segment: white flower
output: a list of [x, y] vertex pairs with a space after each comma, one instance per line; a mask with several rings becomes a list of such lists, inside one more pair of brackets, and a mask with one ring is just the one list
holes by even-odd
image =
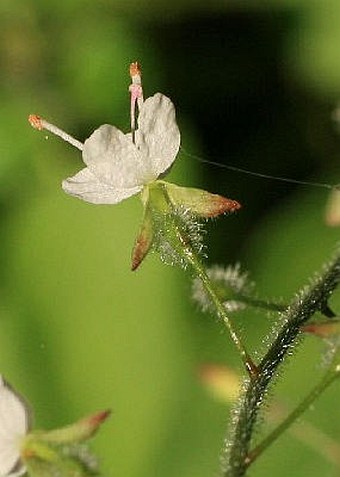
[[170, 99], [158, 93], [144, 101], [140, 108], [138, 120], [138, 128], [135, 132], [135, 142], [133, 142], [131, 133], [125, 134], [115, 127], [107, 124], [101, 126], [85, 141], [82, 154], [83, 160], [87, 167], [83, 169], [74, 176], [63, 181], [62, 185], [64, 192], [95, 204], [115, 204], [141, 191], [143, 186], [156, 179], [168, 169], [174, 161], [178, 152], [180, 143], [180, 133], [176, 123], [174, 106]]
[[30, 413], [27, 405], [24, 401], [7, 383], [0, 374], [0, 476], [18, 476], [23, 474], [26, 470], [21, 461], [20, 450], [21, 442], [29, 430]]
[[[52, 124], [36, 115], [29, 115], [29, 122], [36, 129], [50, 131], [80, 150], [86, 167], [75, 175], [63, 181], [62, 187], [65, 192], [93, 204], [116, 204], [129, 197], [141, 192], [144, 209], [143, 222], [136, 240], [132, 255], [132, 270], [136, 270], [151, 248], [157, 243], [156, 236], [161, 226], [158, 219], [163, 216], [164, 233], [168, 233], [166, 221], [169, 216], [178, 215], [189, 218], [202, 218], [206, 219], [238, 210], [241, 206], [238, 202], [200, 189], [180, 187], [160, 180], [168, 171], [174, 162], [180, 147], [180, 132], [176, 122], [174, 106], [170, 99], [161, 93], [157, 93], [144, 101], [140, 65], [136, 62], [130, 65], [130, 74], [132, 82], [129, 87], [130, 97], [130, 117], [131, 133], [125, 134], [114, 126], [105, 124], [96, 129], [84, 144]], [[194, 229], [190, 226], [185, 230], [191, 237]]]

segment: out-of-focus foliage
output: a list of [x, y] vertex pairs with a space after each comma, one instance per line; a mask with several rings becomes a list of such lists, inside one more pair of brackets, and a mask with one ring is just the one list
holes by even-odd
[[[176, 105], [184, 148], [201, 156], [262, 172], [308, 180], [339, 182], [340, 143], [330, 115], [340, 95], [339, 2], [256, 1], [208, 2], [177, 0], [170, 2], [52, 0], [0, 1], [0, 99], [1, 103], [0, 160], [1, 239], [0, 370], [34, 404], [38, 425], [45, 428], [59, 426], [98, 409], [111, 407], [114, 415], [94, 443], [107, 475], [126, 476], [201, 477], [215, 473], [227, 415], [226, 410], [209, 400], [196, 381], [196, 367], [207, 360], [239, 364], [230, 341], [213, 320], [209, 320], [190, 304], [188, 275], [161, 264], [156, 256], [149, 258], [135, 274], [129, 271], [130, 253], [141, 218], [141, 207], [136, 197], [117, 206], [92, 206], [62, 194], [60, 181], [80, 168], [80, 153], [56, 139], [31, 130], [25, 117], [30, 113], [39, 113], [83, 141], [99, 124], [110, 123], [127, 130], [129, 125], [128, 64], [137, 58], [143, 65], [145, 95], [160, 91], [170, 96]], [[265, 295], [288, 298], [328, 256], [338, 239], [339, 230], [327, 228], [322, 221], [327, 192], [240, 175], [202, 164], [182, 154], [169, 179], [182, 185], [204, 188], [239, 200], [244, 205], [239, 215], [219, 220], [209, 228], [209, 262], [242, 262]], [[331, 464], [288, 436], [283, 438], [255, 465], [251, 475], [324, 475], [331, 472]], [[281, 393], [292, 406], [322, 373], [321, 345], [310, 337], [304, 349], [290, 361], [287, 384], [281, 385]], [[334, 385], [306, 417], [335, 439], [339, 435], [337, 389]], [[249, 313], [237, 318], [251, 347], [256, 348], [273, 318]], [[334, 296], [333, 308], [340, 309], [339, 296]]]

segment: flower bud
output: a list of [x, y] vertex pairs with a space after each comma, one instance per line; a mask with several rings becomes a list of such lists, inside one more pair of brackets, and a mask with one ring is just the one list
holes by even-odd
[[216, 400], [226, 402], [234, 402], [238, 395], [241, 387], [240, 379], [236, 372], [230, 368], [226, 366], [214, 364], [203, 364], [199, 370], [199, 377], [202, 382]]
[[325, 218], [326, 224], [330, 226], [335, 227], [340, 225], [340, 191], [338, 188], [334, 188], [330, 193], [327, 203], [326, 208]]
[[337, 335], [340, 336], [340, 320], [336, 320], [332, 319], [332, 320], [321, 322], [310, 323], [302, 327], [302, 331], [308, 333], [313, 334], [319, 337], [326, 339], [331, 338]]

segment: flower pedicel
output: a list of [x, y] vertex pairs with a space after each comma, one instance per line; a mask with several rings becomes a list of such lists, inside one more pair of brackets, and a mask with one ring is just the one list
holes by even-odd
[[[131, 63], [130, 68], [131, 84], [129, 88], [131, 99], [130, 108], [131, 132], [125, 134], [114, 126], [105, 124], [96, 129], [83, 144], [66, 133], [38, 116], [31, 115], [28, 122], [38, 130], [47, 130], [60, 137], [82, 151], [82, 157], [86, 167], [62, 182], [62, 188], [68, 194], [94, 204], [116, 204], [129, 197], [141, 193], [145, 211], [143, 224], [132, 256], [132, 269], [136, 269], [151, 247], [154, 240], [154, 226], [153, 213], [155, 209], [165, 214], [180, 209], [200, 218], [211, 218], [227, 212], [234, 212], [240, 208], [240, 204], [233, 200], [198, 189], [179, 187], [159, 179], [169, 171], [176, 158], [180, 147], [180, 132], [176, 121], [174, 105], [170, 99], [161, 93], [157, 93], [144, 101], [141, 80], [141, 72], [138, 63]], [[157, 200], [155, 190], [162, 191]], [[158, 199], [162, 193], [166, 200]], [[150, 203], [150, 215], [146, 212]]]

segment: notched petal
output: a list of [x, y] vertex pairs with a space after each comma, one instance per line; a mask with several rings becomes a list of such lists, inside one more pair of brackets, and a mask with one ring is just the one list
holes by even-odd
[[159, 92], [145, 101], [141, 107], [138, 122], [137, 145], [144, 154], [156, 178], [170, 167], [176, 158], [180, 145], [180, 132], [176, 121], [175, 108], [171, 100]]
[[200, 217], [208, 218], [212, 218], [225, 213], [231, 213], [235, 212], [241, 208], [241, 205], [235, 200], [224, 197], [201, 189], [181, 187], [169, 183], [165, 183], [169, 197], [174, 204], [182, 206], [189, 209], [192, 213]]

